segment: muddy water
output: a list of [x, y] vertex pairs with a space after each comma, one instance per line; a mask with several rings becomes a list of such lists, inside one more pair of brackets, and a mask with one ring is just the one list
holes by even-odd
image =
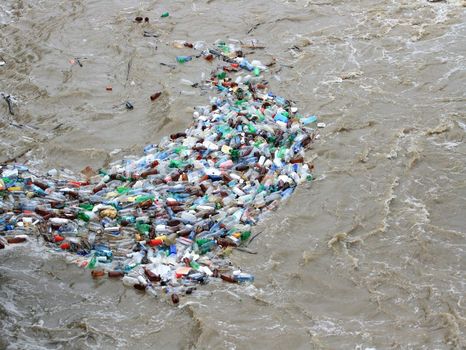
[[[211, 283], [176, 308], [143, 295], [116, 282], [91, 280], [88, 274], [34, 243], [0, 253], [0, 348], [15, 349], [151, 348], [182, 349], [455, 349], [466, 348], [466, 218], [466, 146], [464, 142], [466, 130], [466, 3], [462, 1], [427, 2], [418, 0], [368, 1], [242, 1], [212, 0], [190, 1], [70, 0], [3, 0], [0, 4], [0, 57], [7, 63], [0, 67], [0, 91], [15, 96], [14, 115], [9, 114], [5, 101], [0, 102], [0, 161], [16, 158], [43, 169], [62, 166], [79, 172], [86, 164], [98, 168], [117, 158], [141, 153], [144, 146], [171, 132], [184, 129], [190, 122], [192, 107], [207, 102], [207, 96], [179, 82], [183, 78], [198, 81], [214, 67], [198, 60], [171, 68], [160, 63], [174, 64], [174, 56], [185, 53], [168, 45], [174, 39], [214, 41], [218, 39], [258, 40], [266, 48], [245, 53], [264, 62], [277, 61], [269, 76], [274, 92], [293, 99], [301, 109], [318, 115], [328, 125], [307, 156], [315, 163], [317, 179], [311, 185], [301, 186], [291, 199], [254, 230], [261, 233], [250, 246], [257, 254], [234, 253], [233, 262], [256, 275], [256, 284], [248, 287]], [[150, 23], [138, 24], [131, 21], [138, 15], [150, 17]], [[148, 95], [159, 90], [165, 93], [153, 104]], [[131, 100], [136, 108], [127, 112], [124, 101]], [[170, 18], [159, 19], [161, 12], [170, 11]], [[83, 66], [69, 64], [77, 56]], [[144, 29], [158, 37], [143, 37]]]

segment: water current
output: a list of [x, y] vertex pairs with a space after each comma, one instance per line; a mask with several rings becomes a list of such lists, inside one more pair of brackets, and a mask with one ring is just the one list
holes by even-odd
[[[267, 62], [275, 61], [268, 74], [273, 91], [294, 101], [301, 110], [316, 114], [327, 126], [306, 157], [315, 164], [316, 181], [299, 187], [292, 197], [253, 231], [262, 232], [249, 247], [258, 254], [234, 252], [232, 262], [255, 275], [255, 284], [247, 286], [213, 282], [183, 300], [178, 308], [112, 281], [91, 279], [88, 273], [34, 242], [0, 252], [0, 349], [149, 349], [466, 349], [466, 92], [466, 1], [386, 0], [337, 1], [225, 0], [172, 1], [136, 0], [1, 0], [0, 5], [0, 62], [0, 92], [14, 96], [13, 116], [3, 98], [0, 102], [0, 162], [19, 160], [42, 169], [65, 167], [77, 172], [87, 165], [97, 168], [130, 154], [141, 155], [143, 147], [170, 133], [183, 130], [190, 124], [193, 106], [206, 103], [208, 96], [179, 82], [182, 78], [200, 82], [202, 72], [208, 74], [213, 67], [201, 59], [172, 67], [160, 63], [176, 64], [174, 57], [185, 52], [169, 45], [175, 39], [213, 43], [216, 39], [255, 40], [265, 48], [244, 50], [247, 56]], [[163, 91], [162, 97], [153, 104], [148, 97], [155, 91]], [[149, 23], [134, 23], [135, 16], [149, 16]], [[123, 103], [130, 99], [135, 110], [127, 111]], [[69, 62], [78, 57], [83, 67]], [[145, 38], [144, 31], [158, 35]], [[165, 10], [171, 16], [159, 18]]]

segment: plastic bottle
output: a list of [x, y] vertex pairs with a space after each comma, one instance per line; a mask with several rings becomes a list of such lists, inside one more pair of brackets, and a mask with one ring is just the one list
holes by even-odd
[[317, 117], [313, 115], [310, 116], [305, 118], [303, 118], [300, 120], [303, 125], [306, 125], [317, 122]]
[[236, 272], [233, 272], [233, 279], [239, 283], [254, 282], [254, 276], [250, 274], [241, 272], [234, 271]]
[[139, 284], [139, 282], [138, 278], [129, 276], [124, 276], [122, 279], [123, 285], [131, 287], [137, 284]]
[[177, 56], [176, 59], [178, 63], [184, 63], [188, 62], [192, 60], [192, 56]]

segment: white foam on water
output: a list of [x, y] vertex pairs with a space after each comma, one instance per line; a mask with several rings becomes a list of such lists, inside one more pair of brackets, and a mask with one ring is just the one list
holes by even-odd
[[407, 197], [404, 202], [409, 205], [406, 209], [406, 211], [412, 214], [416, 217], [416, 226], [426, 224], [430, 222], [430, 215], [424, 202], [421, 200], [412, 196], [407, 196]]
[[13, 15], [11, 7], [7, 4], [9, 3], [0, 3], [0, 25], [1, 25], [7, 24], [13, 22]]
[[460, 122], [462, 121], [457, 121], [458, 124], [461, 128], [462, 129], [466, 132], [466, 123]]
[[446, 149], [450, 151], [453, 150], [459, 146], [463, 144], [463, 142], [461, 141], [455, 142], [451, 141], [448, 141], [444, 142], [440, 142], [442, 143], [435, 142], [431, 142], [436, 146], [441, 147]]

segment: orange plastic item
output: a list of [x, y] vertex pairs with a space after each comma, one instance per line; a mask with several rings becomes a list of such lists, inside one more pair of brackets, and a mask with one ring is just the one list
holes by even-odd
[[58, 243], [56, 242], [60, 242], [64, 240], [64, 237], [57, 234], [56, 236], [55, 234], [53, 238], [54, 242]]
[[71, 181], [68, 182], [68, 183], [70, 186], [78, 188], [84, 185], [84, 186], [90, 184], [87, 182]]
[[164, 240], [160, 238], [157, 238], [149, 240], [148, 244], [152, 247], [162, 245], [164, 241], [162, 241]]
[[70, 249], [70, 243], [66, 242], [65, 242], [61, 244], [60, 247], [61, 249], [65, 250]]
[[101, 270], [94, 270], [90, 272], [92, 273], [91, 274], [93, 278], [99, 278], [104, 276], [105, 275], [105, 271]]
[[180, 267], [175, 271], [176, 278], [180, 278], [185, 275], [189, 273], [191, 271], [191, 267]]

